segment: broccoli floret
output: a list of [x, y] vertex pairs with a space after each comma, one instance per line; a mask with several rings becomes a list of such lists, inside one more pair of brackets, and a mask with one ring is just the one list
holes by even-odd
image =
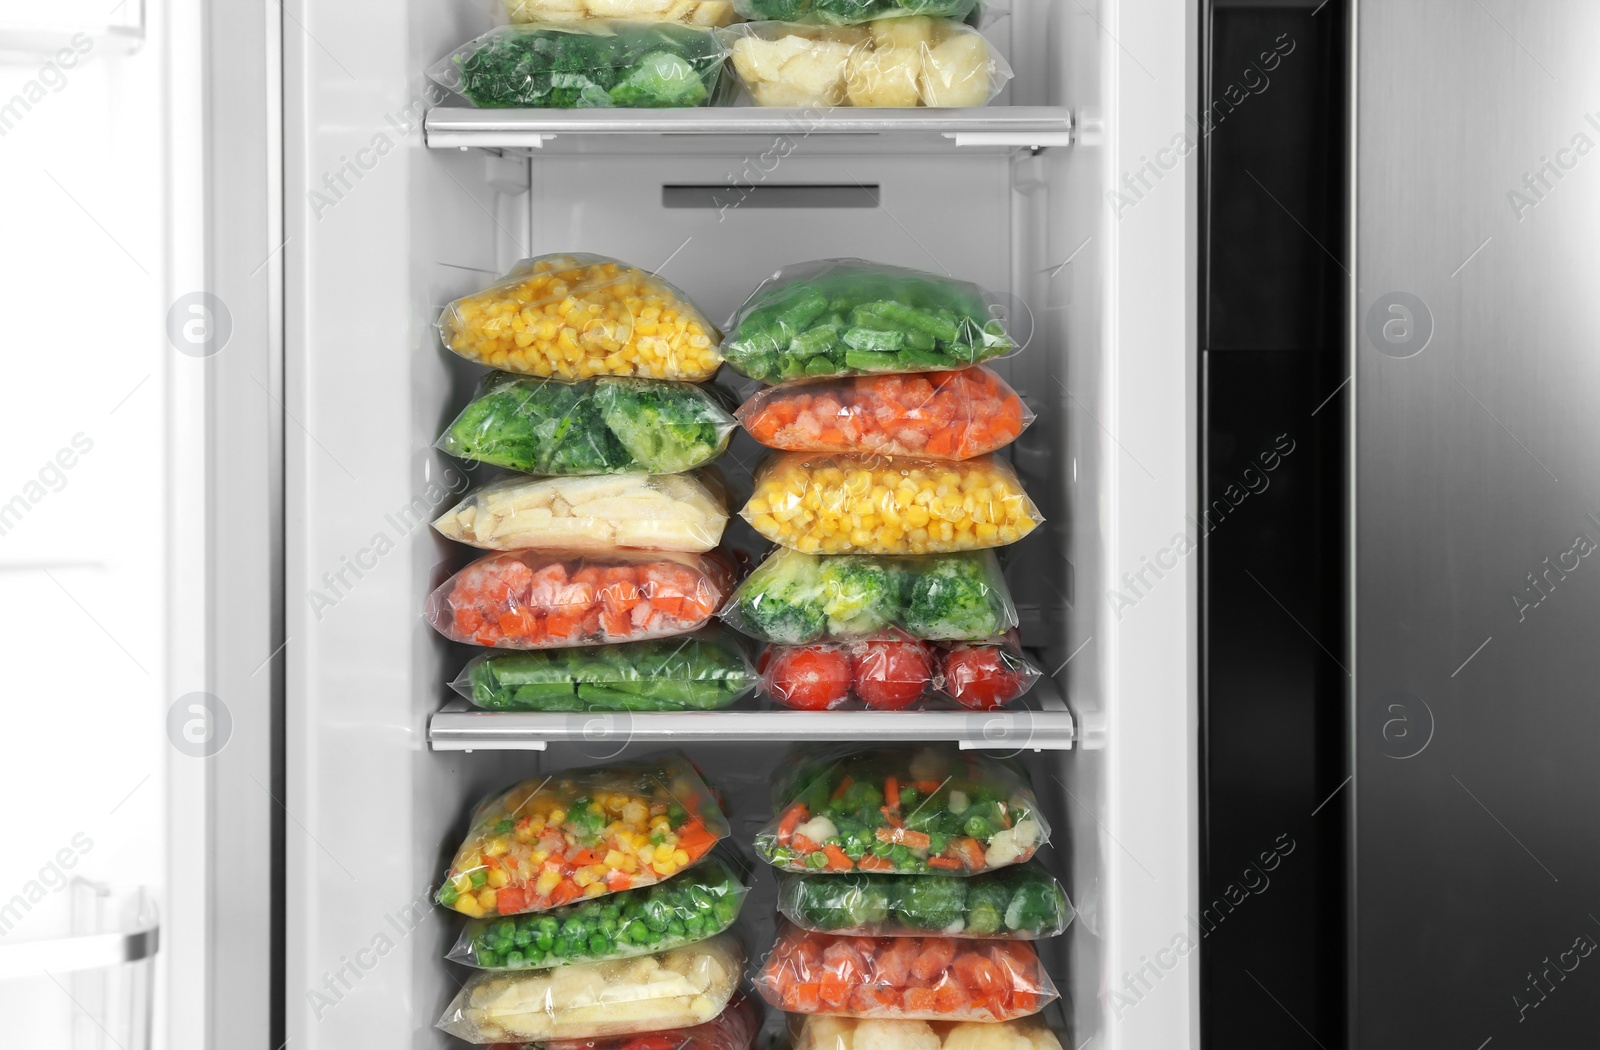
[[693, 388], [679, 388], [638, 379], [606, 379], [598, 381], [596, 396], [606, 426], [638, 467], [654, 473], [676, 473], [700, 466], [720, 453], [734, 421]]
[[1007, 908], [1012, 901], [1012, 894], [1006, 886], [990, 878], [979, 878], [969, 887], [966, 916], [966, 931], [976, 936], [992, 936], [1000, 932], [1004, 923]]
[[814, 0], [813, 9], [820, 21], [842, 25], [854, 24], [871, 19], [885, 7], [883, 0]]
[[551, 92], [547, 105], [560, 108], [591, 108], [608, 107], [614, 104], [608, 92], [616, 81], [614, 46], [611, 38], [569, 33], [556, 37], [557, 44], [551, 68]]
[[784, 551], [763, 563], [747, 580], [740, 593], [739, 612], [750, 631], [770, 641], [785, 644], [806, 644], [822, 636], [826, 625], [822, 590], [815, 560], [799, 552]]
[[708, 97], [707, 88], [694, 66], [679, 55], [663, 51], [656, 51], [645, 55], [609, 93], [617, 105], [636, 107], [687, 107], [701, 105]]
[[870, 635], [884, 628], [890, 621], [895, 591], [889, 572], [882, 563], [869, 558], [848, 556], [830, 559], [824, 564], [821, 574], [823, 610], [827, 617], [829, 634], [839, 637]]
[[934, 641], [980, 640], [1003, 633], [1010, 625], [998, 564], [989, 552], [934, 556], [920, 560], [915, 570], [902, 573], [903, 626], [915, 636]]
[[896, 905], [896, 915], [904, 925], [917, 930], [958, 932], [962, 929], [967, 899], [967, 887], [964, 878], [927, 874], [908, 880]]
[[1059, 929], [1071, 915], [1071, 909], [1063, 890], [1052, 878], [1027, 879], [1018, 887], [1005, 912], [1004, 919], [1008, 930], [1030, 933]]
[[890, 909], [890, 895], [880, 880], [867, 878], [830, 876], [825, 878], [807, 878], [795, 884], [798, 917], [810, 928], [825, 931], [849, 930], [880, 925], [887, 920]]

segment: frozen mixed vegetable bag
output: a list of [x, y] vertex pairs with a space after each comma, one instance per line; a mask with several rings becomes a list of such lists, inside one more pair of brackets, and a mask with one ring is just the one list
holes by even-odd
[[850, 25], [877, 19], [913, 16], [932, 16], [964, 19], [978, 7], [978, 0], [733, 0], [733, 6], [740, 16], [754, 20], [770, 20], [835, 25]]
[[995, 710], [1021, 697], [1041, 675], [1008, 638], [979, 644], [957, 643], [951, 648], [892, 635], [853, 641], [797, 646], [772, 646], [763, 652], [760, 663], [765, 689], [780, 705], [803, 710], [834, 710], [854, 701], [874, 710], [895, 711], [950, 703], [974, 710]]
[[681, 752], [671, 751], [623, 763], [565, 771], [524, 781], [481, 801], [473, 810], [469, 829], [436, 896], [439, 904], [475, 918], [547, 911], [581, 900], [650, 886], [672, 877], [707, 854], [730, 831], [726, 820], [697, 770]]
[[1075, 915], [1061, 885], [1037, 864], [1026, 864], [968, 878], [928, 875], [910, 879], [877, 874], [819, 875], [784, 874], [780, 878], [778, 910], [799, 927], [825, 933], [887, 937], [938, 934], [951, 937], [1031, 940], [1060, 935]]
[[719, 333], [682, 292], [655, 275], [614, 259], [586, 254], [553, 254], [521, 261], [502, 281], [485, 290], [450, 303], [437, 322], [444, 345], [467, 360], [522, 375], [580, 380], [602, 375], [692, 381], [710, 380], [720, 365]]
[[1063, 1044], [1048, 1027], [1035, 1017], [1006, 1022], [970, 1022], [958, 1023], [847, 1018], [819, 1015], [797, 1015], [793, 1027], [792, 1050], [1063, 1050]]
[[504, 0], [505, 10], [513, 23], [546, 22], [567, 23], [599, 18], [620, 18], [638, 21], [666, 21], [705, 26], [722, 26], [734, 21], [737, 17], [732, 0]]
[[963, 368], [1011, 353], [1016, 348], [1001, 322], [992, 316], [987, 294], [974, 284], [918, 271], [852, 259], [832, 259], [786, 267], [763, 283], [737, 311], [721, 351], [737, 372], [767, 384], [804, 377], [938, 371]]
[[[720, 1014], [710, 1021], [688, 1028], [657, 1031], [620, 1036], [551, 1040], [524, 1046], [520, 1050], [750, 1050], [763, 1022], [763, 1013], [759, 1001], [738, 990]], [[502, 1044], [498, 1050], [519, 1050], [516, 1046]]]

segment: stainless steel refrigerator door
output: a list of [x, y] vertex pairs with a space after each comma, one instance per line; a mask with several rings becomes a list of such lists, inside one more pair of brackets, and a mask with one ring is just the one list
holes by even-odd
[[1593, 1047], [1600, 1019], [1600, 703], [1600, 410], [1600, 62], [1600, 4], [1579, 0], [1368, 0], [1358, 10], [1355, 317], [1356, 603], [1354, 1041], [1362, 1050]]

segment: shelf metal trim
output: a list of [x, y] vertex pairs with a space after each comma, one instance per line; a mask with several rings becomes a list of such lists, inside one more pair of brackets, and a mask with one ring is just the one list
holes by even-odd
[[153, 957], [159, 949], [159, 925], [126, 932], [73, 937], [0, 945], [0, 980], [34, 976], [46, 973], [58, 973], [106, 968]]

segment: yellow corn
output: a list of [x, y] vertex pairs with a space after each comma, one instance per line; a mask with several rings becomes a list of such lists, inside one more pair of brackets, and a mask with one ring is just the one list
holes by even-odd
[[490, 871], [487, 877], [487, 883], [489, 887], [496, 889], [502, 888], [508, 884], [509, 878], [506, 872], [501, 869], [495, 869]]
[[483, 917], [484, 911], [472, 894], [466, 894], [459, 897], [455, 905], [456, 910], [471, 917]]

